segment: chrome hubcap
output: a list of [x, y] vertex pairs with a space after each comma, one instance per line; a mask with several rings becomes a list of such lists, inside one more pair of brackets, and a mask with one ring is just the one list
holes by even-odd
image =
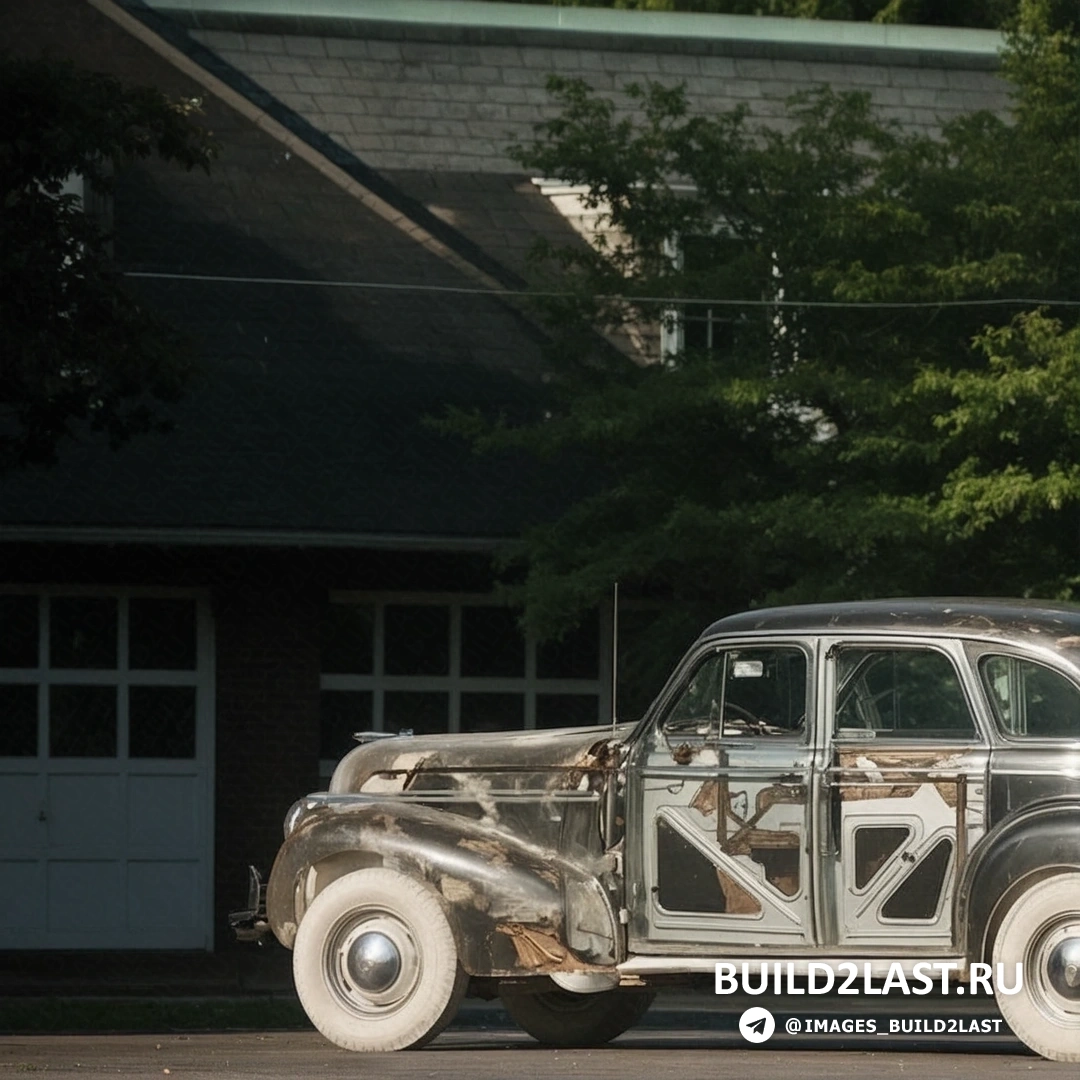
[[415, 992], [422, 973], [422, 961], [416, 937], [410, 925], [386, 909], [373, 906], [352, 912], [343, 918], [327, 938], [324, 955], [324, 973], [328, 987], [343, 1007], [359, 1017], [372, 1018], [395, 1012], [406, 1004]]
[[1034, 938], [1028, 952], [1025, 976], [1030, 998], [1045, 1018], [1056, 1024], [1072, 1027], [1080, 1024], [1080, 926], [1074, 912], [1069, 912], [1065, 917], [1051, 922]]
[[1057, 942], [1049, 953], [1046, 968], [1047, 979], [1051, 987], [1062, 997], [1068, 1000], [1080, 1002], [1080, 937], [1067, 937]]
[[389, 989], [400, 975], [402, 966], [400, 953], [391, 938], [379, 931], [368, 931], [357, 937], [348, 948], [345, 960], [346, 969], [353, 984], [362, 991], [374, 994], [380, 994]]

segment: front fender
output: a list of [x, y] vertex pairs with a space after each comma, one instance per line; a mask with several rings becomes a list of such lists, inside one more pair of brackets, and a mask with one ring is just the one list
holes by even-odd
[[428, 882], [443, 902], [457, 942], [462, 965], [471, 976], [509, 976], [610, 967], [617, 961], [617, 926], [608, 897], [598, 879], [609, 868], [607, 858], [590, 858], [587, 864], [572, 863], [552, 851], [529, 846], [513, 836], [476, 820], [423, 805], [360, 797], [336, 798], [309, 811], [290, 834], [277, 855], [267, 887], [267, 917], [280, 943], [291, 949], [306, 907], [329, 881], [355, 869], [383, 865]]
[[1080, 869], [1080, 801], [1074, 797], [1063, 797], [1025, 806], [1008, 816], [973, 849], [957, 894], [954, 925], [966, 929], [966, 953], [971, 960], [983, 960], [992, 944], [993, 931], [1005, 909], [1001, 902], [1026, 879], [1045, 871], [1059, 869]]

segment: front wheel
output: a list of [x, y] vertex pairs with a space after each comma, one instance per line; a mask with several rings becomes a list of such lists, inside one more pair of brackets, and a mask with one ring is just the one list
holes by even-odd
[[1019, 1038], [1034, 1051], [1051, 1060], [1080, 1063], [1080, 872], [1064, 872], [1039, 882], [1023, 892], [1006, 913], [995, 938], [993, 954], [996, 979], [1015, 983], [1018, 963], [1023, 988], [1014, 994], [1004, 994], [998, 985], [995, 999], [1004, 1019]]
[[506, 1010], [519, 1027], [543, 1044], [564, 1047], [594, 1046], [608, 1042], [635, 1025], [642, 1017], [655, 998], [655, 993], [615, 989], [597, 993], [581, 994], [559, 989], [547, 978], [544, 983], [551, 988], [535, 993], [504, 994], [501, 999]]
[[311, 1021], [326, 1038], [342, 1048], [358, 1051], [386, 1051], [420, 1046], [436, 1036], [453, 1017], [467, 986], [467, 977], [459, 965], [455, 940], [440, 901], [425, 885], [401, 873], [382, 867], [355, 871], [334, 881], [316, 896], [301, 921], [294, 944], [293, 970], [297, 994]]

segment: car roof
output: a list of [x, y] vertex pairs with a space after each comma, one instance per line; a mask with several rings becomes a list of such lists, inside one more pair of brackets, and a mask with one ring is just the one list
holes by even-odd
[[1020, 599], [956, 598], [895, 598], [877, 600], [826, 603], [767, 608], [743, 612], [717, 620], [702, 633], [701, 638], [751, 632], [792, 632], [825, 633], [874, 630], [932, 634], [963, 634], [967, 636], [1048, 641], [1080, 635], [1080, 606], [1057, 601]]

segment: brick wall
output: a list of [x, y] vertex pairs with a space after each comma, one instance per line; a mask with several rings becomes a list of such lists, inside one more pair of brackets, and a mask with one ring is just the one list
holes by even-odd
[[241, 906], [246, 894], [246, 865], [253, 862], [266, 874], [281, 843], [281, 821], [289, 804], [318, 786], [319, 626], [326, 593], [299, 575], [274, 576], [245, 572], [214, 592], [217, 669], [215, 795], [215, 934], [219, 945], [229, 940], [223, 914]]

